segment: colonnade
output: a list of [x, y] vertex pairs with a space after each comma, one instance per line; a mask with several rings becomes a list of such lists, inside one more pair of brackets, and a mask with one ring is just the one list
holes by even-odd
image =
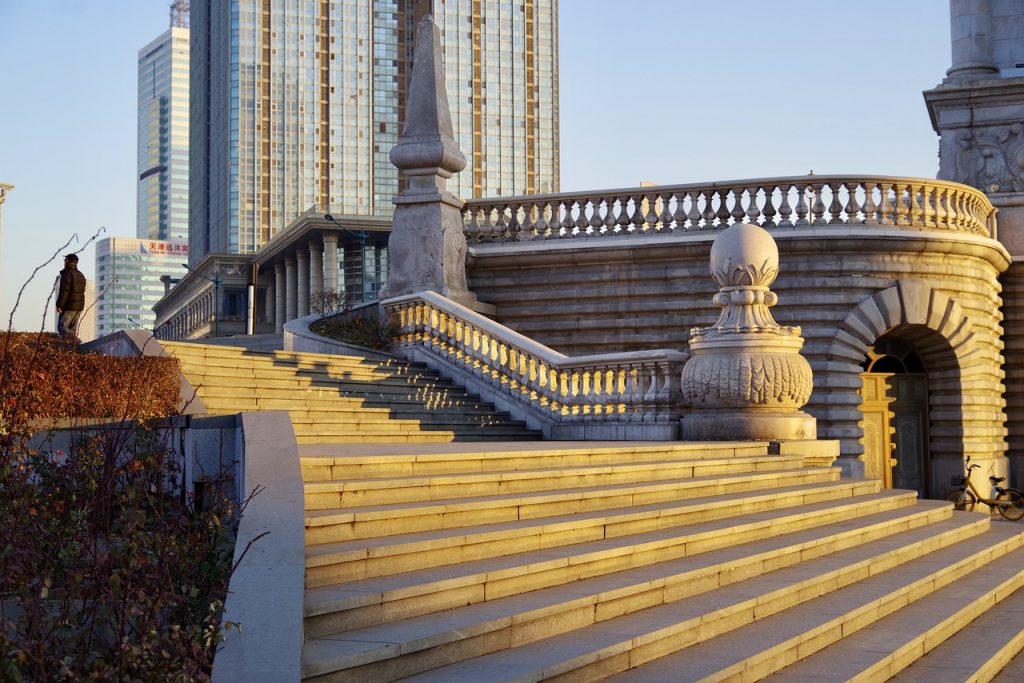
[[[294, 250], [275, 261], [264, 265], [262, 270], [270, 274], [265, 297], [267, 316], [274, 324], [275, 332], [281, 332], [285, 321], [309, 315], [311, 311], [310, 301], [320, 293], [338, 291], [340, 281], [339, 272], [340, 255], [338, 235], [327, 233], [322, 236], [322, 241], [311, 241], [305, 244], [296, 244]], [[366, 258], [361, 252], [357, 258]]]

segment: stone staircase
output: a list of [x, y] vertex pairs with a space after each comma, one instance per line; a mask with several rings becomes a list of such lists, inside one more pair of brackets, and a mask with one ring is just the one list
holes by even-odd
[[180, 360], [183, 372], [211, 414], [229, 414], [243, 411], [286, 410], [290, 415], [299, 443], [347, 442], [352, 443], [416, 443], [462, 441], [510, 441], [540, 438], [538, 434], [447, 381], [424, 366], [386, 356], [362, 357], [276, 351], [264, 352], [226, 346], [161, 341], [166, 351]]
[[884, 680], [897, 674], [911, 681], [992, 678], [1024, 645], [1024, 527], [954, 510], [949, 503], [917, 499], [913, 492], [881, 489], [877, 480], [841, 479], [836, 468], [808, 465], [799, 454], [769, 454], [765, 443], [590, 444], [551, 442], [495, 445], [485, 450], [468, 444], [428, 444], [414, 448], [328, 445], [299, 446], [306, 491], [306, 583], [303, 676], [308, 681], [586, 681], [606, 679], [629, 681], [755, 680], [771, 676], [787, 680]]

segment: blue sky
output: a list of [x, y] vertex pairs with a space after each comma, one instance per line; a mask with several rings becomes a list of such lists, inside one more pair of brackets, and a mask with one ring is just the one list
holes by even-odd
[[[854, 173], [935, 177], [938, 144], [920, 92], [941, 82], [950, 60], [947, 0], [859, 0], [855, 3], [813, 0], [560, 0], [561, 145], [563, 191], [633, 186], [647, 180], [667, 184], [808, 173]], [[3, 207], [3, 242], [0, 260], [0, 315], [5, 326], [20, 285], [59, 246], [77, 232], [81, 243], [104, 225], [107, 236], [135, 235], [136, 111], [137, 52], [169, 25], [165, 0], [0, 0], [0, 181], [16, 185]], [[30, 285], [14, 319], [15, 329], [39, 329], [48, 290], [59, 265], [53, 264]], [[92, 278], [92, 247], [83, 254], [81, 268]]]

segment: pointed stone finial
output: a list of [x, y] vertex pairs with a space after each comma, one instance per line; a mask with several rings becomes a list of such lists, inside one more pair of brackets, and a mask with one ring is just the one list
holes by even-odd
[[476, 310], [493, 312], [493, 308], [480, 304], [468, 289], [465, 265], [467, 248], [461, 211], [465, 202], [446, 190], [446, 179], [466, 167], [466, 159], [455, 143], [441, 60], [440, 31], [428, 13], [417, 23], [412, 76], [406, 108], [406, 120], [402, 134], [390, 154], [391, 161], [408, 179], [408, 187], [394, 199], [395, 207], [389, 244], [389, 268], [387, 285], [381, 293], [381, 300], [427, 291], [433, 291]]
[[445, 180], [466, 167], [466, 159], [455, 142], [441, 59], [440, 32], [429, 13], [417, 23], [411, 83], [407, 103], [405, 125], [398, 142], [390, 151], [390, 161], [409, 178], [409, 189], [403, 194], [416, 194], [444, 192]]
[[775, 241], [768, 232], [756, 225], [736, 224], [722, 232], [713, 243], [710, 258], [711, 275], [720, 288], [713, 301], [723, 309], [715, 326], [692, 330], [690, 345], [691, 357], [683, 368], [682, 387], [684, 398], [695, 410], [682, 419], [681, 428], [683, 439], [706, 440], [751, 439], [772, 440], [816, 439], [816, 420], [799, 410], [809, 399], [813, 383], [811, 367], [800, 353], [803, 343], [798, 327], [781, 326], [774, 320], [769, 308], [777, 303], [778, 297], [769, 287], [778, 275], [779, 256]]

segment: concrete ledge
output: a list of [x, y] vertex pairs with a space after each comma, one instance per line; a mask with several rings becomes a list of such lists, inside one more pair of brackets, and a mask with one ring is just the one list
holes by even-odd
[[292, 320], [285, 323], [283, 330], [283, 347], [285, 351], [304, 352], [353, 356], [359, 356], [369, 358], [394, 358], [395, 356], [381, 351], [342, 342], [315, 334], [308, 328], [312, 323], [322, 318], [320, 314], [312, 314], [305, 317]]
[[263, 533], [268, 534], [255, 541], [231, 578], [223, 620], [241, 623], [242, 631], [230, 630], [214, 660], [213, 680], [219, 682], [264, 682], [271, 683], [299, 681], [301, 677], [305, 554], [304, 549], [304, 497], [297, 446], [291, 422], [285, 411], [240, 414], [243, 448], [240, 480], [242, 491], [251, 491], [259, 485], [261, 492], [251, 499], [240, 521], [234, 557], [236, 564], [248, 543]]

